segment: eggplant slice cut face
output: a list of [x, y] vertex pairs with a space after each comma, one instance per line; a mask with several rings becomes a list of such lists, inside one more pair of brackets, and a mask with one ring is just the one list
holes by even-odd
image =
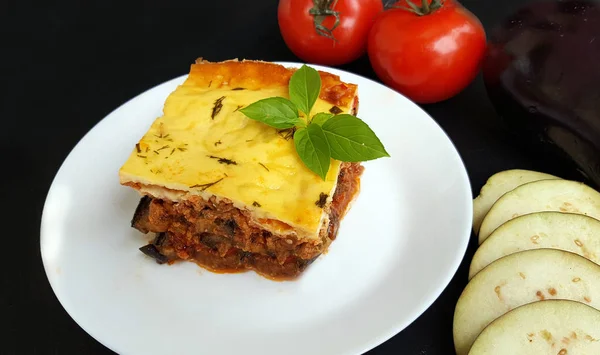
[[581, 214], [600, 219], [600, 193], [585, 184], [576, 181], [564, 180], [540, 180], [522, 185], [503, 195], [492, 207], [482, 222], [479, 234], [479, 245], [483, 242], [493, 231], [506, 222], [519, 216], [536, 212], [551, 211]]
[[[535, 249], [512, 254], [496, 261], [483, 270], [472, 279], [463, 291], [457, 303], [454, 316], [453, 333], [457, 355], [466, 355], [476, 338], [489, 324], [509, 311], [526, 304], [549, 299], [565, 299], [585, 303], [597, 309], [600, 308], [600, 266], [577, 254], [555, 249]], [[527, 330], [539, 337], [539, 332], [546, 328], [537, 329]], [[551, 353], [532, 351], [528, 354], [549, 354]], [[561, 345], [562, 336], [556, 340], [557, 346]], [[517, 354], [518, 352], [508, 351], [501, 354]], [[543, 319], [538, 318], [536, 322], [543, 324]], [[594, 333], [594, 337], [600, 339], [600, 334]], [[526, 340], [525, 332], [519, 336]], [[557, 348], [553, 354], [557, 354], [561, 348]], [[600, 331], [600, 322], [595, 327]], [[550, 333], [555, 334], [553, 330], [547, 329]]]
[[521, 216], [506, 222], [494, 231], [481, 245], [477, 250], [471, 262], [469, 274], [469, 280], [485, 267], [496, 260], [507, 255], [520, 251], [544, 248], [551, 248], [563, 250], [578, 254], [600, 265], [600, 221], [584, 215], [558, 212], [539, 212]]
[[567, 300], [547, 300], [528, 304], [515, 309], [494, 321], [479, 335], [468, 355], [523, 355], [546, 354], [559, 355], [600, 354], [600, 311], [579, 302]]
[[512, 169], [499, 172], [493, 175], [487, 180], [485, 185], [481, 189], [479, 195], [473, 200], [473, 230], [477, 235], [484, 218], [494, 204], [501, 196], [517, 187], [530, 182], [549, 179], [559, 179], [561, 178], [548, 174], [534, 171], [518, 169]]

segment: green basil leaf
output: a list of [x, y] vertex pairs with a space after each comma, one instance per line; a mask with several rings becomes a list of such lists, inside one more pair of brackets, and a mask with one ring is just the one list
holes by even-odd
[[256, 120], [278, 129], [286, 129], [291, 128], [297, 125], [302, 125], [303, 121], [299, 117], [297, 108], [291, 101], [281, 97], [272, 97], [257, 101], [240, 110], [238, 110], [251, 119]]
[[295, 133], [294, 138], [295, 146], [298, 154], [301, 159], [308, 168], [325, 180], [330, 166], [330, 150], [324, 133], [320, 125], [310, 124], [305, 128], [298, 129]]
[[358, 118], [348, 114], [341, 114], [333, 117], [326, 121], [322, 126], [330, 148], [331, 157], [338, 160], [348, 162], [357, 162], [370, 160], [390, 156], [379, 139], [367, 124]]
[[322, 126], [323, 124], [324, 123], [332, 117], [334, 116], [333, 114], [329, 113], [317, 113], [317, 114], [313, 116], [311, 123], [318, 124], [316, 125]]
[[290, 100], [308, 117], [312, 108], [318, 97], [321, 89], [321, 79], [318, 71], [310, 67], [303, 65], [300, 69], [296, 70], [292, 76], [289, 83], [289, 92]]

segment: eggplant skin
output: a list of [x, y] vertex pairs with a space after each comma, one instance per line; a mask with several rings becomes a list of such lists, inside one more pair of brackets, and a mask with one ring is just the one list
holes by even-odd
[[140, 251], [146, 255], [155, 259], [155, 261], [159, 264], [163, 264], [168, 262], [168, 258], [160, 252], [156, 245], [155, 245], [151, 243], [146, 245], [139, 248]]
[[489, 97], [494, 107], [511, 132], [540, 153], [551, 155], [551, 161], [564, 162], [580, 171], [592, 183], [600, 187], [600, 4], [589, 1], [541, 1], [524, 6], [516, 11], [490, 33], [487, 52], [482, 65], [484, 83]]
[[146, 234], [148, 233], [150, 229], [147, 224], [150, 222], [148, 220], [149, 216], [149, 212], [150, 204], [153, 199], [147, 196], [143, 196], [140, 200], [137, 206], [130, 224], [134, 228], [143, 233]]

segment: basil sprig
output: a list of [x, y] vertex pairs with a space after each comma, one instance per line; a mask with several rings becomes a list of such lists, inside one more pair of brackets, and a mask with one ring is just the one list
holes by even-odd
[[[330, 159], [334, 159], [346, 162], [361, 162], [390, 156], [379, 139], [367, 124], [359, 118], [349, 114], [342, 114], [334, 115], [330, 113], [322, 112], [317, 113], [311, 117], [311, 111], [319, 95], [321, 88], [321, 79], [319, 73], [313, 68], [304, 65], [292, 75], [289, 84], [289, 93], [290, 99], [275, 97], [260, 100], [247, 106], [239, 111], [249, 118], [266, 124], [277, 129], [295, 129], [294, 138], [295, 147], [300, 158], [307, 167], [325, 180], [330, 166]], [[299, 110], [303, 113], [306, 121], [302, 119]]]
[[272, 97], [270, 98], [262, 99], [240, 110], [243, 114], [250, 118], [264, 123], [278, 129], [288, 129], [297, 126], [305, 125], [305, 122], [299, 118], [297, 106], [289, 100], [281, 97]]

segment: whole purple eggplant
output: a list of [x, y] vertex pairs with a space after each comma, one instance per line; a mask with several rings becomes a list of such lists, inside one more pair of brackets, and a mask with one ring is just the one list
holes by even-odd
[[600, 186], [600, 9], [598, 3], [585, 1], [543, 1], [530, 4], [518, 10], [490, 34], [488, 49], [483, 65], [483, 76], [488, 94], [495, 108], [510, 129], [537, 149], [538, 154], [550, 155], [558, 161], [566, 161], [581, 172], [594, 184]]

